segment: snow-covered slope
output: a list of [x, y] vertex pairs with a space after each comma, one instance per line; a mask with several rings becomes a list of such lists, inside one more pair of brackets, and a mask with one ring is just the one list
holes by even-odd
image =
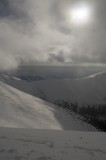
[[106, 160], [106, 134], [104, 133], [94, 133], [86, 132], [66, 131], [58, 131], [42, 130], [16, 129], [4, 128], [0, 128], [0, 160]]
[[4, 82], [9, 84], [17, 88], [26, 92], [37, 96], [42, 98], [46, 99], [51, 102], [54, 101], [58, 100], [62, 100], [74, 102], [78, 102], [80, 104], [106, 104], [106, 72], [102, 72], [95, 74], [85, 78], [79, 79], [70, 80], [72, 79], [51, 80], [46, 80], [31, 82], [30, 83], [26, 81], [17, 80], [16, 78], [12, 78], [8, 77], [8, 78], [2, 76], [0, 79]]
[[69, 114], [65, 111], [64, 110], [57, 107], [38, 98], [32, 96], [16, 89], [10, 86], [5, 84], [2, 82], [0, 82], [0, 126], [6, 127], [25, 128], [29, 128], [48, 129], [58, 129], [60, 130], [64, 129], [81, 130], [89, 130], [96, 131], [96, 129], [90, 125], [78, 119], [75, 115], [71, 115]]

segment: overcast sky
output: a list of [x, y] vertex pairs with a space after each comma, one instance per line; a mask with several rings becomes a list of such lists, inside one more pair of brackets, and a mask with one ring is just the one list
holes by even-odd
[[[106, 62], [106, 0], [61, 0], [0, 0], [0, 69], [4, 70], [16, 68], [21, 64], [50, 65], [64, 65], [97, 65], [99, 64], [104, 65]], [[78, 25], [72, 22], [69, 14], [75, 5], [79, 5], [80, 3], [84, 3], [90, 9], [90, 14], [88, 23], [84, 24], [80, 24]]]

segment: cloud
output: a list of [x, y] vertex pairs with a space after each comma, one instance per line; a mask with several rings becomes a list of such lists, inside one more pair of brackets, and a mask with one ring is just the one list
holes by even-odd
[[92, 14], [92, 22], [88, 25], [83, 27], [79, 27], [73, 26], [73, 24], [68, 22], [68, 16], [67, 11], [73, 4], [79, 2], [76, 0], [44, 0], [46, 1], [38, 0], [0, 0], [0, 70], [9, 70], [14, 69], [23, 64], [40, 64], [51, 65], [49, 64], [56, 65], [65, 65], [70, 64], [68, 65], [88, 63], [106, 63], [106, 44], [105, 46], [106, 38], [106, 21], [105, 17], [106, 13], [105, 6], [106, 3], [105, 0], [100, 0], [88, 1], [93, 11]]

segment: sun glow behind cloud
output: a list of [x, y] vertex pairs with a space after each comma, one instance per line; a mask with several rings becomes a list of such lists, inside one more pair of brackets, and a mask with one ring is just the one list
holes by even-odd
[[89, 6], [82, 4], [81, 5], [77, 5], [72, 7], [73, 8], [70, 8], [68, 12], [68, 16], [70, 20], [69, 21], [74, 24], [79, 25], [85, 24], [89, 22], [91, 18], [91, 10]]

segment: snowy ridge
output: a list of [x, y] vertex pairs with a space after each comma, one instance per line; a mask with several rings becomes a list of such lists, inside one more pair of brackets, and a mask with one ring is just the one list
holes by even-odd
[[106, 76], [106, 72], [102, 71], [103, 72], [96, 73], [84, 78], [81, 79], [89, 78], [92, 78], [102, 76]]
[[78, 119], [75, 115], [71, 115], [64, 111], [64, 110], [57, 107], [38, 98], [32, 96], [16, 89], [10, 86], [5, 84], [2, 82], [0, 82], [0, 126], [5, 127], [25, 128], [29, 128], [46, 129], [54, 129], [61, 130], [66, 129], [79, 130], [83, 130], [96, 131], [96, 129], [90, 125]]

